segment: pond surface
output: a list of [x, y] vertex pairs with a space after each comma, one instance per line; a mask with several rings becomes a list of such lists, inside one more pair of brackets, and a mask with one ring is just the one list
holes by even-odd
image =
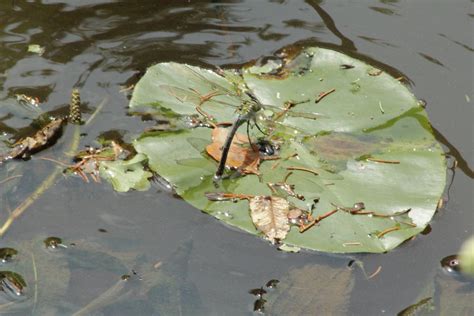
[[[427, 111], [438, 138], [449, 155], [449, 171], [444, 204], [435, 216], [428, 234], [420, 235], [388, 254], [347, 256], [308, 252], [294, 254], [278, 251], [263, 240], [229, 227], [193, 208], [158, 185], [145, 192], [115, 193], [108, 183], [86, 183], [79, 177], [58, 177], [55, 183], [14, 222], [1, 241], [0, 246], [16, 248], [20, 254], [1, 268], [23, 274], [28, 285], [23, 299], [4, 297], [0, 302], [3, 313], [71, 314], [78, 311], [85, 315], [147, 315], [151, 314], [238, 315], [252, 314], [256, 298], [249, 290], [262, 287], [271, 279], [299, 281], [290, 292], [293, 302], [280, 302], [284, 311], [287, 304], [304, 305], [326, 288], [341, 287], [326, 301], [338, 311], [356, 315], [395, 314], [426, 296], [433, 296], [437, 314], [447, 309], [448, 302], [472, 303], [472, 283], [461, 283], [441, 272], [440, 259], [457, 252], [463, 241], [473, 234], [473, 104], [473, 80], [472, 3], [468, 1], [436, 1], [415, 3], [393, 0], [354, 2], [332, 1], [158, 1], [144, 0], [132, 5], [130, 1], [97, 0], [93, 1], [1, 1], [0, 6], [0, 125], [3, 140], [20, 138], [30, 132], [29, 126], [38, 113], [18, 106], [15, 93], [38, 97], [44, 112], [63, 112], [73, 87], [80, 87], [82, 100], [90, 113], [105, 99], [105, 104], [92, 123], [83, 127], [80, 147], [96, 145], [98, 136], [108, 135], [129, 142], [152, 124], [126, 114], [130, 95], [120, 90], [135, 83], [146, 68], [158, 62], [173, 61], [208, 67], [235, 67], [264, 56], [270, 56], [287, 45], [323, 46], [341, 51], [371, 63], [394, 75], [402, 75], [409, 79], [413, 93], [427, 102]], [[0, 184], [2, 222], [57, 166], [38, 157], [57, 158], [66, 150], [71, 131], [67, 129], [57, 144], [26, 161], [14, 161], [1, 165], [1, 181], [13, 175], [22, 176]], [[67, 247], [45, 250], [42, 239], [57, 235]], [[44, 47], [43, 55], [27, 52], [30, 43]], [[379, 272], [369, 279], [351, 260], [362, 261], [367, 275]], [[314, 275], [331, 273], [335, 278], [319, 278]], [[349, 264], [352, 272], [346, 276]]]

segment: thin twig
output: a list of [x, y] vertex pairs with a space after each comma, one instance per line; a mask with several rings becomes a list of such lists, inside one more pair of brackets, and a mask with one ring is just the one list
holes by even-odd
[[377, 163], [394, 164], [400, 164], [400, 161], [394, 160], [388, 160], [380, 159], [369, 157], [365, 159], [368, 161], [377, 162]]
[[399, 221], [397, 220], [398, 223], [404, 224], [415, 228], [418, 227], [416, 224], [411, 223], [403, 221]]
[[318, 223], [324, 219], [332, 215], [338, 211], [339, 210], [335, 209], [317, 217], [310, 223], [308, 225], [300, 227], [300, 233], [302, 233], [304, 232]]
[[55, 159], [46, 157], [40, 157], [35, 159], [39, 159], [53, 162], [62, 166], [67, 167], [71, 167], [71, 166], [65, 163]]
[[7, 182], [16, 178], [22, 177], [24, 175], [13, 175], [15, 176], [11, 176], [6, 178], [1, 181], [0, 180], [0, 184], [3, 184]]
[[95, 111], [93, 113], [85, 123], [86, 126], [90, 124], [95, 117], [102, 109], [107, 102], [108, 102], [109, 96], [106, 96], [97, 107]]
[[273, 170], [277, 167], [278, 167], [281, 161], [282, 160], [280, 160], [276, 162], [271, 166], [271, 170]]
[[53, 171], [41, 184], [33, 193], [29, 196], [16, 208], [13, 211], [9, 216], [0, 229], [0, 237], [2, 237], [9, 228], [14, 221], [16, 219], [23, 214], [24, 211], [37, 199], [50, 187], [53, 185], [56, 178], [61, 172], [61, 169], [58, 165]]
[[128, 86], [123, 86], [119, 91], [120, 93], [127, 92], [134, 89], [135, 86], [136, 85], [132, 84]]
[[100, 295], [91, 301], [85, 306], [73, 314], [73, 316], [89, 315], [94, 311], [98, 309], [113, 303], [117, 301], [121, 298], [124, 297], [132, 291], [132, 289], [125, 291], [125, 286], [128, 281], [124, 279], [120, 279], [108, 289]]
[[[401, 211], [390, 214], [384, 214], [378, 213], [374, 211], [365, 211], [367, 212], [375, 217], [382, 217], [386, 218], [400, 216], [406, 214], [412, 210], [413, 209], [409, 208], [408, 209]], [[355, 213], [358, 214], [360, 213]]]
[[311, 169], [306, 168], [302, 167], [292, 166], [293, 167], [288, 167], [285, 169], [290, 170], [297, 170], [302, 171], [309, 172], [315, 175], [319, 175], [319, 173]]
[[385, 112], [382, 106], [382, 102], [380, 100], [378, 104], [379, 106], [379, 108], [382, 114], [386, 113]]
[[349, 246], [358, 246], [363, 245], [359, 242], [347, 242], [342, 244], [344, 247]]
[[333, 210], [332, 210], [322, 215], [317, 217], [316, 220], [318, 222], [319, 222], [324, 219], [332, 215], [338, 211], [339, 210], [335, 209]]
[[379, 266], [374, 272], [367, 277], [367, 279], [370, 279], [374, 277], [379, 274], [382, 269], [382, 266]]
[[280, 163], [282, 161], [286, 161], [294, 157], [296, 157], [299, 155], [296, 153], [294, 153], [290, 155], [285, 158], [280, 158], [279, 161], [278, 160], [275, 164], [274, 163], [271, 167], [272, 170], [276, 168]]
[[400, 230], [400, 227], [399, 226], [395, 226], [384, 230], [381, 232], [377, 234], [377, 238], [381, 238], [382, 237], [388, 233]]
[[31, 314], [34, 315], [38, 300], [38, 276], [36, 263], [35, 258], [33, 252], [31, 252], [32, 262], [33, 269], [34, 283], [34, 297], [33, 306]]
[[324, 92], [321, 92], [318, 96], [315, 101], [315, 103], [318, 103], [324, 98], [330, 94], [336, 91], [336, 90], [337, 89], [333, 88], [329, 90]]

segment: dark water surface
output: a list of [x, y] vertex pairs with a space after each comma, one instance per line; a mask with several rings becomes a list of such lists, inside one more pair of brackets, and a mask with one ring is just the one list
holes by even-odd
[[[263, 56], [270, 56], [283, 47], [293, 44], [330, 47], [376, 64], [391, 73], [404, 75], [411, 81], [414, 95], [427, 101], [427, 113], [447, 152], [458, 160], [457, 168], [448, 171], [448, 183], [455, 177], [444, 197], [448, 200], [435, 216], [429, 234], [419, 236], [385, 255], [358, 255], [369, 274], [382, 266], [378, 275], [368, 281], [359, 269], [354, 269], [355, 285], [347, 305], [351, 315], [395, 314], [414, 302], [421, 292], [440, 275], [440, 258], [456, 253], [464, 240], [473, 234], [473, 124], [474, 112], [473, 77], [472, 2], [468, 1], [310, 1], [290, 0], [204, 1], [124, 1], [102, 0], [54, 1], [5, 1], [0, 1], [0, 127], [4, 139], [21, 136], [36, 114], [18, 107], [14, 95], [21, 93], [39, 97], [44, 111], [58, 110], [68, 102], [72, 87], [80, 87], [83, 102], [92, 110], [107, 96], [107, 103], [91, 125], [85, 127], [81, 145], [98, 145], [93, 141], [104, 132], [120, 134], [127, 142], [137, 136], [147, 124], [136, 117], [127, 116], [128, 95], [118, 92], [122, 87], [136, 82], [138, 73], [158, 62], [173, 61], [208, 67], [240, 65]], [[266, 242], [248, 234], [227, 227], [157, 187], [145, 192], [117, 193], [107, 184], [84, 183], [80, 178], [61, 178], [16, 221], [0, 242], [1, 247], [15, 247], [19, 250], [49, 236], [60, 236], [66, 245], [73, 243], [84, 249], [94, 249], [69, 265], [70, 273], [63, 283], [68, 283], [59, 296], [44, 274], [29, 277], [27, 299], [18, 303], [19, 313], [29, 313], [33, 308], [21, 310], [21, 305], [34, 301], [38, 312], [44, 302], [57, 307], [57, 314], [70, 314], [80, 309], [113, 286], [123, 274], [143, 273], [141, 266], [162, 262], [161, 273], [181, 290], [151, 289], [151, 294], [110, 295], [110, 299], [86, 312], [93, 315], [151, 314], [153, 297], [164, 306], [176, 304], [176, 308], [164, 310], [163, 314], [244, 315], [252, 312], [254, 298], [247, 290], [264, 285], [269, 279], [281, 279], [289, 269], [315, 264], [344, 268], [353, 257], [333, 256], [311, 252], [289, 254], [277, 251]], [[2, 165], [1, 180], [18, 170], [23, 176], [13, 189], [0, 184], [2, 199], [0, 214], [1, 222], [43, 179], [55, 164], [36, 157], [55, 157], [67, 146], [61, 141], [28, 162], [17, 161]], [[106, 254], [134, 259], [112, 269]], [[27, 52], [28, 44], [39, 44], [46, 49], [42, 56]], [[307, 282], [305, 291], [316, 295], [323, 284]], [[48, 274], [60, 279], [59, 269]], [[40, 268], [40, 254], [34, 263]], [[31, 276], [31, 266], [23, 274]], [[1, 270], [15, 269], [6, 265]], [[96, 256], [100, 264], [93, 266]], [[35, 287], [35, 278], [41, 286]]]

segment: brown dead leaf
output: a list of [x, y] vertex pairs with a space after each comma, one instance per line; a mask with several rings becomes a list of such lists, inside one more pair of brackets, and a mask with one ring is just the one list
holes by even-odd
[[[252, 148], [249, 146], [249, 140], [247, 136], [240, 133], [236, 133], [232, 142], [227, 159], [226, 166], [233, 169], [238, 169], [245, 174], [259, 174], [258, 169], [260, 162], [259, 152], [257, 148]], [[212, 130], [212, 143], [205, 148], [207, 152], [211, 157], [217, 161], [220, 161], [222, 154], [222, 148], [225, 142], [229, 129], [216, 127]]]
[[19, 158], [29, 155], [40, 150], [54, 142], [60, 133], [61, 132], [61, 128], [65, 121], [63, 118], [59, 118], [52, 121], [40, 130], [30, 137], [27, 137], [15, 143], [13, 147], [10, 152], [5, 156], [0, 159], [5, 160]]
[[249, 204], [252, 221], [257, 228], [265, 234], [265, 238], [274, 243], [278, 240], [283, 240], [286, 236], [290, 229], [290, 226], [288, 220], [288, 214], [290, 206], [287, 200], [283, 198], [270, 196], [256, 196], [251, 198]]

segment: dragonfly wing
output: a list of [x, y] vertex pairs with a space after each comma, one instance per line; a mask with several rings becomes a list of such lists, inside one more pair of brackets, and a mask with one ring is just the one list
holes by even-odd
[[288, 110], [288, 115], [294, 117], [298, 117], [315, 120], [323, 118], [328, 118], [328, 116], [323, 114], [317, 113], [296, 112], [295, 112], [290, 110], [289, 112]]
[[198, 83], [206, 85], [210, 90], [214, 90], [224, 95], [234, 95], [234, 96], [238, 95], [238, 92], [233, 84], [229, 82], [224, 78], [220, 76], [214, 72], [210, 70], [206, 70], [191, 66], [185, 65], [184, 69], [186, 74], [190, 74], [196, 79]]

